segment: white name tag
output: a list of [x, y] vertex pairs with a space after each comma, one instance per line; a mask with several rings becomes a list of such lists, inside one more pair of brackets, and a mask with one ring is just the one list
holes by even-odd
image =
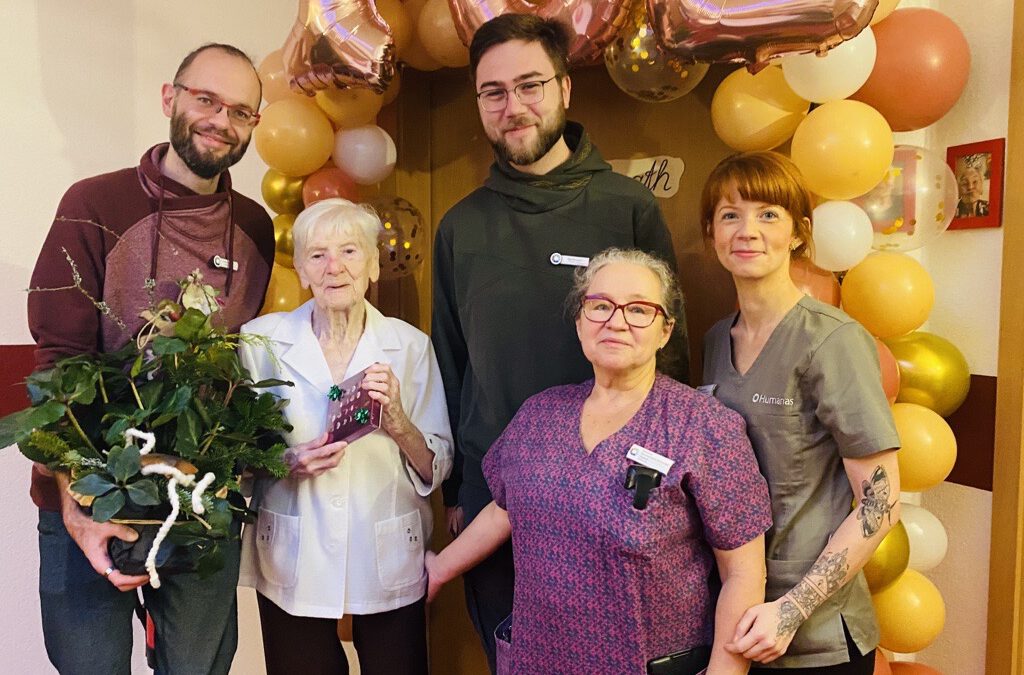
[[664, 456], [635, 444], [633, 444], [627, 453], [626, 457], [634, 462], [655, 470], [664, 475], [667, 475], [675, 461]]
[[228, 269], [229, 263], [233, 270], [238, 272], [239, 266], [237, 261], [230, 261], [226, 258], [218, 255], [215, 255], [212, 261], [212, 266], [221, 269]]
[[696, 389], [698, 392], [706, 395], [713, 396], [718, 384], [709, 384], [707, 385], [698, 386]]
[[553, 252], [549, 259], [552, 265], [564, 265], [582, 267], [587, 267], [590, 261], [589, 257], [575, 256]]

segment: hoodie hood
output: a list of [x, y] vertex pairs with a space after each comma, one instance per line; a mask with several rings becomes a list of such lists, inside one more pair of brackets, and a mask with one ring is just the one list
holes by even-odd
[[485, 187], [499, 194], [512, 210], [527, 213], [540, 213], [550, 211], [565, 205], [577, 198], [584, 190], [596, 173], [611, 170], [611, 166], [603, 160], [599, 152], [593, 145], [581, 124], [567, 120], [563, 136], [572, 153], [568, 160], [545, 175], [535, 175], [522, 172], [498, 157], [491, 167], [489, 176], [485, 182]]

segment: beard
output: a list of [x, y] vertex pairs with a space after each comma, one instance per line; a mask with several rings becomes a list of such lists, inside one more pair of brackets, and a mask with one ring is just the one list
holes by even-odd
[[[499, 158], [511, 164], [519, 166], [527, 166], [535, 163], [545, 156], [554, 146], [563, 135], [566, 121], [565, 108], [560, 104], [547, 119], [542, 117], [537, 127], [537, 137], [533, 142], [523, 147], [517, 148], [511, 147], [503, 138], [502, 132], [499, 130], [497, 137], [490, 139], [495, 153]], [[528, 124], [532, 121], [529, 117], [521, 116], [511, 120], [507, 126], [511, 128]]]
[[251, 137], [242, 142], [213, 127], [200, 128], [206, 133], [212, 133], [225, 142], [234, 145], [223, 155], [219, 157], [208, 151], [202, 151], [197, 147], [192, 138], [195, 127], [189, 126], [184, 114], [175, 111], [171, 120], [171, 144], [176, 153], [193, 173], [202, 179], [212, 179], [239, 161], [245, 154]]

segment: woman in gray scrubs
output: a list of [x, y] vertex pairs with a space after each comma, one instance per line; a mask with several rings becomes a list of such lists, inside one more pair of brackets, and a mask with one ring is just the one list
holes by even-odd
[[702, 225], [722, 265], [733, 275], [740, 309], [716, 324], [705, 337], [703, 388], [745, 418], [752, 444], [771, 493], [774, 527], [766, 533], [767, 579], [766, 603], [749, 608], [739, 624], [729, 649], [772, 668], [804, 673], [871, 673], [879, 634], [866, 582], [860, 571], [899, 516], [898, 438], [880, 379], [880, 370], [873, 338], [844, 312], [804, 295], [789, 277], [790, 260], [807, 255], [811, 240], [812, 197], [794, 163], [772, 151], [737, 154], [722, 161], [707, 180], [701, 199]]

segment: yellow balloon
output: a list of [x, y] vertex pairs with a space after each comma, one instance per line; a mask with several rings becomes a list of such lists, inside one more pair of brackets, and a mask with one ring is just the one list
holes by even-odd
[[883, 20], [894, 11], [900, 0], [879, 0], [878, 4], [869, 24], [873, 26]]
[[286, 98], [293, 98], [304, 99], [304, 95], [291, 90], [289, 84], [289, 77], [285, 70], [282, 57], [282, 51], [278, 49], [269, 53], [259, 65], [258, 72], [262, 85], [262, 91], [263, 97], [269, 104]]
[[789, 139], [807, 114], [810, 103], [796, 95], [785, 81], [781, 67], [770, 65], [753, 76], [744, 68], [734, 71], [720, 83], [712, 99], [711, 110], [712, 121], [716, 133], [725, 144], [737, 151], [769, 150], [782, 144]]
[[414, 25], [411, 21], [408, 13], [400, 0], [375, 0], [374, 4], [377, 11], [385, 22], [389, 26], [394, 44], [396, 58], [401, 59], [403, 54], [413, 37]]
[[940, 592], [927, 578], [917, 571], [908, 569], [894, 583], [871, 595], [880, 629], [880, 644], [883, 648], [902, 653], [917, 652], [931, 644], [942, 631], [945, 620], [945, 605]]
[[329, 89], [318, 91], [315, 96], [315, 101], [320, 108], [334, 124], [337, 128], [352, 128], [365, 125], [374, 122], [379, 111], [383, 104], [383, 97], [367, 88], [348, 88], [346, 89]]
[[263, 177], [261, 185], [261, 191], [264, 201], [274, 212], [282, 214], [296, 214], [304, 208], [302, 196], [302, 189], [305, 177], [297, 177], [287, 176], [273, 169], [269, 169]]
[[846, 200], [867, 193], [885, 178], [894, 156], [894, 145], [891, 127], [883, 116], [873, 108], [859, 101], [838, 100], [825, 103], [813, 111], [800, 123], [793, 136], [791, 156], [803, 174], [812, 192], [830, 200]]
[[398, 97], [401, 86], [401, 77], [400, 72], [396, 70], [387, 88], [382, 96], [382, 106], [390, 105]]
[[934, 302], [934, 286], [929, 274], [920, 263], [905, 254], [890, 252], [877, 252], [870, 255], [846, 273], [841, 287], [842, 307], [846, 313], [861, 323], [871, 334], [883, 339], [903, 335], [920, 327], [928, 317]]
[[879, 591], [893, 582], [907, 569], [910, 556], [910, 542], [905, 528], [902, 522], [897, 522], [885, 537], [864, 567], [863, 571], [869, 587], [873, 593]]
[[926, 490], [939, 484], [949, 475], [956, 461], [957, 451], [956, 438], [946, 421], [935, 412], [917, 404], [907, 403], [895, 403], [891, 409], [901, 444], [900, 450], [896, 453], [899, 467], [901, 491], [916, 492]]
[[926, 407], [946, 418], [957, 410], [966, 398], [970, 387], [970, 370], [965, 357], [951, 342], [939, 336], [927, 332], [920, 331], [885, 340], [897, 361], [900, 373], [900, 385], [897, 402], [915, 403]]
[[286, 98], [270, 104], [264, 109], [260, 122], [254, 133], [256, 150], [267, 165], [288, 176], [306, 176], [325, 164], [333, 149], [334, 133], [330, 121], [311, 99]]
[[427, 0], [404, 0], [403, 5], [406, 10], [412, 29], [412, 36], [400, 59], [416, 70], [429, 71], [440, 69], [443, 65], [430, 56], [419, 38], [418, 31], [418, 24], [420, 15]]
[[263, 306], [258, 314], [262, 315], [273, 312], [290, 311], [298, 307], [312, 297], [311, 293], [302, 287], [297, 273], [293, 270], [275, 263], [273, 267], [269, 285]]
[[455, 28], [447, 0], [426, 0], [419, 14], [417, 22], [417, 34], [419, 42], [433, 60], [445, 67], [454, 68], [462, 67], [469, 64], [469, 50], [461, 41]]
[[293, 214], [279, 214], [273, 218], [275, 245], [275, 263], [288, 268], [294, 268], [293, 256], [294, 252], [294, 246], [292, 234], [292, 229], [296, 216]]

